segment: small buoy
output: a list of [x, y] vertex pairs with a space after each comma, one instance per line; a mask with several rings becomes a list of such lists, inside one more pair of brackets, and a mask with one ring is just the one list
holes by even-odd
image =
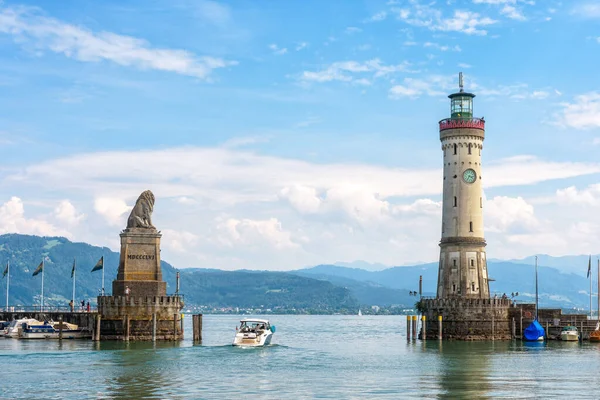
[[274, 334], [275, 333], [276, 329], [275, 325], [271, 325], [271, 330]]

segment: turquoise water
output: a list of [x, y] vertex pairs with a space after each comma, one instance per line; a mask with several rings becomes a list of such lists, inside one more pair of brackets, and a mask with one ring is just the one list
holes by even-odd
[[318, 399], [479, 398], [600, 398], [600, 344], [555, 342], [527, 344], [516, 342], [406, 342], [404, 316], [271, 316], [270, 320], [277, 328], [272, 347], [245, 349], [230, 346], [240, 317], [207, 315], [204, 319], [204, 344], [194, 346], [191, 340], [191, 317], [185, 318], [186, 340], [180, 343], [138, 343], [75, 341], [27, 341], [0, 338], [0, 398], [91, 399], [232, 399], [237, 398], [268, 399]]

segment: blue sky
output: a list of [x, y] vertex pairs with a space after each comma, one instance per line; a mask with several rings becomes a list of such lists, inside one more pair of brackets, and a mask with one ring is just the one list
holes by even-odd
[[483, 158], [486, 236], [490, 258], [517, 258], [540, 252], [556, 255], [598, 252], [594, 238], [600, 233], [600, 163], [596, 158], [600, 137], [600, 6], [594, 1], [524, 1], [520, 0], [229, 2], [201, 0], [0, 2], [0, 180], [0, 231], [62, 236], [118, 249], [118, 231], [124, 227], [128, 211], [141, 191], [151, 188], [157, 196], [155, 219], [163, 234], [163, 257], [180, 267], [287, 269], [318, 263], [360, 260], [395, 265], [436, 260], [441, 222], [441, 152], [436, 122], [450, 115], [447, 94], [456, 91], [458, 71], [464, 72], [466, 89], [475, 93], [475, 114], [487, 118]]

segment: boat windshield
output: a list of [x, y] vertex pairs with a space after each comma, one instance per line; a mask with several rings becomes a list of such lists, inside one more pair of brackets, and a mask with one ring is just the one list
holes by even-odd
[[563, 328], [562, 331], [569, 331], [576, 330], [578, 329], [574, 326], [567, 326]]
[[254, 332], [258, 330], [261, 330], [270, 329], [270, 327], [268, 323], [261, 322], [255, 321], [242, 321], [240, 327], [240, 331], [243, 332]]

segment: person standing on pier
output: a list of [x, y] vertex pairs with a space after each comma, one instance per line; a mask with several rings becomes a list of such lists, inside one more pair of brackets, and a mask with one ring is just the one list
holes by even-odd
[[87, 305], [87, 311], [89, 314], [90, 310], [90, 304], [88, 300]]
[[72, 299], [69, 303], [71, 313], [72, 312], [74, 312], [74, 304]]

